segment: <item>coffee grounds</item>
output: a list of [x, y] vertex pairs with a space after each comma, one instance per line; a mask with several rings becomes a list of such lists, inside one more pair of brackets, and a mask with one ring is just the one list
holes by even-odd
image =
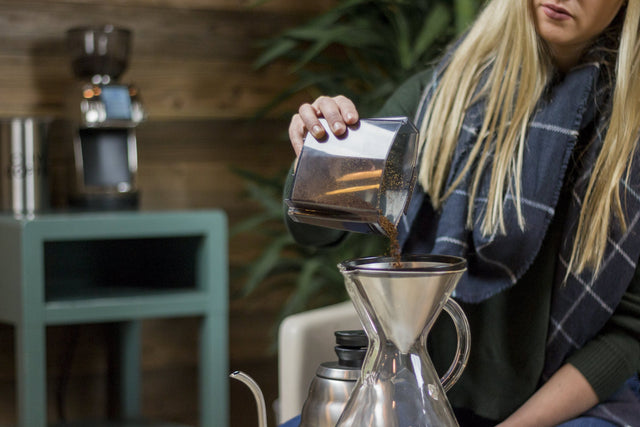
[[291, 198], [298, 201], [330, 206], [367, 210], [375, 210], [382, 171], [375, 160], [358, 158], [320, 155], [310, 152], [307, 157], [306, 162], [314, 167], [299, 167], [296, 173], [296, 179]]
[[[396, 225], [383, 214], [384, 206], [395, 206], [395, 199], [405, 191], [407, 184], [403, 178], [402, 170], [397, 167], [405, 163], [400, 159], [387, 160], [384, 168], [380, 168], [380, 159], [376, 159], [330, 156], [320, 152], [309, 151], [305, 160], [311, 167], [298, 167], [296, 174], [296, 184], [293, 188], [292, 198], [300, 202], [318, 205], [322, 205], [326, 208], [349, 212], [359, 210], [358, 215], [364, 215], [368, 211], [377, 216], [377, 223], [389, 240], [389, 248], [388, 255], [394, 259], [393, 268], [402, 268], [401, 253]], [[403, 150], [391, 150], [389, 158], [402, 156]]]
[[401, 255], [401, 250], [398, 239], [398, 234], [397, 227], [388, 218], [383, 215], [379, 215], [378, 222], [381, 227], [389, 239], [389, 256], [394, 257], [393, 268], [402, 268]]

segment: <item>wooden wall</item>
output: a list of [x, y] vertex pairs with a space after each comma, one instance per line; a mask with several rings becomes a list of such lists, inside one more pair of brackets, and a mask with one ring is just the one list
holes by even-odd
[[[73, 79], [64, 37], [68, 27], [108, 23], [133, 29], [134, 37], [129, 67], [121, 81], [138, 85], [149, 117], [138, 129], [141, 209], [181, 209], [224, 208], [232, 225], [258, 209], [243, 197], [243, 182], [229, 170], [234, 165], [269, 174], [287, 167], [293, 156], [284, 136], [288, 122], [276, 115], [257, 121], [249, 120], [256, 110], [273, 96], [291, 79], [283, 65], [256, 71], [250, 66], [256, 55], [258, 42], [327, 8], [334, 0], [273, 0], [253, 8], [249, 0], [0, 0], [0, 117], [29, 115], [63, 117]], [[190, 424], [197, 423], [196, 382], [197, 319], [168, 319], [143, 322], [143, 411], [148, 417]], [[56, 398], [59, 386], [64, 383], [64, 411], [71, 420], [105, 415], [106, 340], [110, 325], [82, 325], [75, 327], [51, 327], [47, 333], [49, 385], [49, 414], [53, 422], [57, 420]], [[230, 369], [243, 369], [261, 382], [269, 405], [277, 395], [277, 369], [275, 356], [268, 353], [269, 333], [277, 308], [286, 295], [273, 294], [230, 302]], [[0, 325], [0, 426], [15, 422], [13, 328]], [[50, 144], [55, 206], [64, 206], [67, 192], [65, 181], [68, 141], [62, 136]], [[255, 408], [251, 394], [240, 384], [230, 384], [232, 426], [256, 426]], [[245, 264], [259, 247], [245, 236], [230, 240], [230, 269]], [[74, 354], [67, 351], [74, 339], [78, 342]], [[231, 294], [240, 286], [232, 280]]]

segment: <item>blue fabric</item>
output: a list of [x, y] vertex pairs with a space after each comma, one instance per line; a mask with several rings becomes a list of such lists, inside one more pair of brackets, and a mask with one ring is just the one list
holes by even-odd
[[[605, 420], [613, 417], [618, 418], [611, 412], [601, 412], [608, 409], [600, 405], [594, 410], [587, 412], [596, 416], [583, 416], [562, 424], [556, 427], [615, 427], [619, 426], [632, 427], [640, 427], [640, 413], [634, 412], [625, 415], [615, 423]], [[615, 393], [608, 401], [619, 404], [623, 411], [630, 406], [625, 403], [625, 399], [633, 399], [640, 400], [640, 380], [637, 374], [627, 380], [622, 388]], [[456, 408], [455, 413], [461, 426], [471, 426], [475, 427], [495, 425], [495, 422], [479, 417], [466, 409]], [[301, 419], [300, 414], [282, 424], [278, 427], [299, 427]]]
[[561, 424], [556, 427], [617, 427], [617, 425], [601, 419], [592, 417], [580, 417], [562, 424]]
[[280, 427], [298, 427], [300, 423], [301, 419], [301, 416], [299, 415], [287, 421], [279, 426]]
[[[561, 424], [556, 427], [617, 427], [617, 425], [601, 419], [593, 417], [580, 417], [562, 424]], [[296, 416], [290, 420], [280, 425], [279, 427], [299, 427], [300, 423], [300, 416]]]
[[620, 389], [619, 389], [606, 401], [590, 410], [585, 415], [599, 418], [609, 420], [620, 426], [640, 427], [640, 389], [640, 380], [637, 374], [627, 380]]
[[[437, 214], [435, 240], [429, 243], [429, 252], [462, 256], [468, 260], [468, 269], [455, 291], [455, 297], [469, 303], [481, 302], [514, 285], [526, 272], [535, 258], [553, 216], [570, 158], [581, 131], [592, 124], [608, 99], [599, 89], [600, 65], [595, 62], [576, 69], [561, 81], [549, 87], [549, 92], [541, 102], [527, 130], [522, 175], [521, 207], [525, 223], [524, 230], [519, 223], [514, 200], [508, 193], [503, 202], [505, 233], [484, 236], [480, 229], [485, 210], [491, 177], [489, 167], [483, 170], [480, 185], [477, 190], [472, 214], [474, 226], [471, 230], [467, 226], [469, 196], [468, 191], [473, 174], [460, 175], [476, 142], [484, 119], [484, 101], [480, 100], [468, 109], [452, 161], [447, 186], [462, 175], [462, 181], [444, 203], [441, 211]], [[422, 203], [430, 203], [421, 188], [417, 188], [406, 216], [399, 226], [400, 243], [417, 231], [410, 227]], [[576, 219], [581, 205], [577, 200], [570, 208], [570, 220]], [[587, 182], [580, 181], [575, 190], [575, 198], [580, 199]], [[591, 283], [593, 278], [588, 273], [579, 279], [579, 289], [584, 289], [583, 283]], [[624, 256], [637, 260], [640, 255], [639, 245]], [[596, 157], [600, 146], [596, 140], [589, 151]], [[589, 174], [592, 163], [585, 162], [586, 170], [579, 173], [581, 177]], [[563, 249], [562, 258], [568, 261], [571, 245]], [[428, 94], [438, 82], [434, 81], [424, 98], [424, 105], [428, 104]], [[565, 241], [573, 242], [573, 234], [567, 234]], [[633, 274], [635, 268], [623, 273]], [[635, 199], [633, 192], [628, 198]], [[418, 127], [421, 118], [417, 116]]]
[[[485, 101], [480, 99], [467, 110], [450, 169], [447, 187], [460, 177], [460, 183], [446, 200], [438, 216], [435, 237], [429, 252], [465, 257], [469, 268], [455, 290], [455, 297], [469, 303], [481, 302], [512, 286], [522, 277], [536, 257], [555, 211], [569, 161], [581, 130], [593, 122], [598, 105], [594, 99], [600, 68], [598, 64], [589, 64], [572, 72], [560, 82], [549, 87], [549, 92], [541, 102], [527, 130], [522, 171], [521, 209], [525, 222], [524, 230], [519, 222], [514, 199], [508, 193], [503, 202], [505, 232], [486, 236], [479, 230], [483, 219], [490, 187], [491, 171], [489, 167], [483, 168], [480, 185], [477, 190], [472, 214], [474, 226], [471, 230], [467, 225], [469, 194], [473, 172], [461, 175], [470, 153], [476, 144], [484, 121]], [[423, 190], [419, 189], [410, 202], [413, 207], [418, 209], [426, 197]], [[399, 224], [400, 239], [408, 236], [402, 233], [410, 231]], [[428, 104], [430, 96], [424, 96], [424, 104]], [[412, 221], [409, 211], [406, 220]], [[417, 117], [419, 128], [421, 117]]]

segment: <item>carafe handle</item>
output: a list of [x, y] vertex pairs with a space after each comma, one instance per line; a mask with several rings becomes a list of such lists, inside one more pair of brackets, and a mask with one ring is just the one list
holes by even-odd
[[462, 309], [456, 301], [449, 297], [443, 308], [449, 315], [453, 321], [457, 335], [457, 350], [452, 363], [448, 370], [440, 380], [444, 390], [446, 392], [458, 381], [468, 361], [471, 343], [471, 337], [469, 324], [467, 318]]

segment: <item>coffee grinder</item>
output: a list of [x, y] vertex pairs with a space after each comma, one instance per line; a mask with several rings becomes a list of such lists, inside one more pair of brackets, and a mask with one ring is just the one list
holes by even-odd
[[128, 29], [106, 25], [95, 27], [78, 27], [67, 30], [67, 43], [71, 55], [73, 72], [78, 81], [74, 88], [74, 93], [70, 96], [71, 128], [73, 147], [73, 160], [70, 205], [77, 208], [94, 210], [111, 209], [132, 209], [138, 207], [137, 160], [136, 128], [145, 117], [138, 90], [135, 86], [117, 82], [127, 66], [132, 34]]

